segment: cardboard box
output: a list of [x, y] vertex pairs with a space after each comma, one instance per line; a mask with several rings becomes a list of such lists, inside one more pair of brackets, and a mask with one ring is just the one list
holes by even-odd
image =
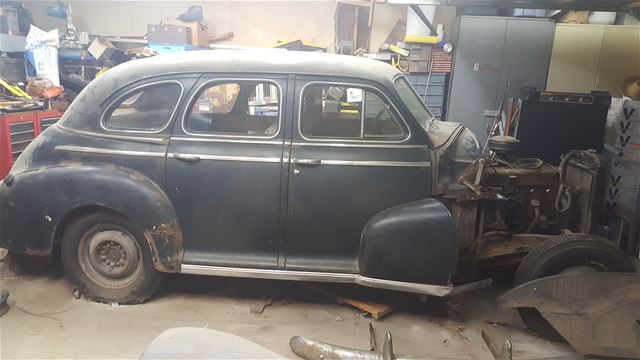
[[187, 27], [190, 29], [190, 35], [188, 44], [196, 46], [209, 47], [208, 32], [208, 25], [197, 22], [187, 22], [177, 19], [162, 19], [161, 22], [162, 25], [171, 25]]
[[607, 120], [605, 130], [605, 148], [615, 149], [620, 161], [631, 161], [640, 163], [640, 101], [628, 99], [612, 98], [611, 105], [607, 116]]
[[116, 64], [122, 62], [126, 60], [126, 56], [123, 51], [117, 48], [107, 39], [98, 37], [91, 44], [88, 48], [88, 51], [98, 62], [103, 63], [109, 60], [113, 60]]
[[408, 71], [411, 73], [428, 73], [429, 71], [429, 61], [421, 61], [423, 60], [417, 61], [411, 61], [410, 59], [409, 63], [409, 67]]
[[560, 23], [567, 23], [582, 24], [586, 24], [588, 23], [589, 11], [569, 11], [563, 16], [558, 19], [559, 24]]
[[412, 49], [409, 56], [409, 60], [420, 61], [429, 61], [431, 52], [431, 48], [426, 46], [423, 46]]
[[180, 26], [168, 24], [163, 24], [159, 25], [147, 25], [147, 39], [149, 43], [174, 44], [181, 44], [183, 45], [190, 44], [191, 38], [191, 28], [184, 26]]

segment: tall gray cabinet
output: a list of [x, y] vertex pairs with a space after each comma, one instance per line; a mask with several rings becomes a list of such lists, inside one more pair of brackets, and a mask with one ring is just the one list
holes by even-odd
[[507, 97], [519, 96], [523, 87], [534, 87], [540, 90], [545, 90], [555, 26], [553, 21], [546, 19], [474, 16], [461, 16], [456, 19], [454, 34], [454, 65], [448, 99], [447, 120], [461, 122], [475, 133], [483, 145], [487, 136], [486, 123], [490, 118], [485, 117], [485, 111], [497, 110], [503, 96], [507, 83], [512, 82]]

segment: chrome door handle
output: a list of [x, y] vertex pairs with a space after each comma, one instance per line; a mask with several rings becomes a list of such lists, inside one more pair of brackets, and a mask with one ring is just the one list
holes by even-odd
[[323, 162], [319, 159], [295, 159], [294, 158], [293, 163], [301, 165], [318, 165], [322, 163]]
[[200, 161], [202, 159], [198, 156], [192, 155], [187, 155], [174, 153], [173, 156], [174, 159], [185, 162], [190, 163], [192, 163]]

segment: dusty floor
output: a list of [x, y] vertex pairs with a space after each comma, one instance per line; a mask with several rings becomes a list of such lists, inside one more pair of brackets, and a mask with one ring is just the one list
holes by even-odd
[[[336, 344], [366, 349], [369, 345], [368, 324], [373, 323], [380, 344], [385, 331], [392, 331], [396, 353], [431, 356], [440, 359], [493, 359], [480, 335], [481, 328], [496, 336], [509, 336], [513, 343], [515, 359], [532, 359], [572, 354], [565, 345], [547, 342], [527, 333], [516, 313], [512, 311], [497, 311], [492, 303], [501, 290], [492, 288], [474, 293], [452, 304], [441, 301], [420, 302], [416, 296], [355, 287], [284, 282], [181, 276], [168, 277], [160, 294], [144, 305], [124, 306], [101, 304], [71, 297], [73, 288], [57, 265], [33, 266], [30, 262], [11, 260], [11, 271], [8, 264], [10, 259], [0, 263], [1, 287], [10, 291], [10, 311], [0, 319], [0, 355], [2, 359], [17, 358], [138, 358], [150, 341], [167, 328], [184, 326], [203, 327], [225, 331], [247, 338], [289, 358], [296, 358], [287, 345], [293, 335], [301, 335]], [[403, 304], [396, 312], [381, 320], [372, 320], [353, 308], [336, 304], [334, 300], [317, 291], [314, 286], [333, 293], [355, 295]], [[251, 307], [260, 308], [274, 298], [274, 302], [261, 313], [252, 312]], [[489, 324], [498, 321], [501, 325]]]

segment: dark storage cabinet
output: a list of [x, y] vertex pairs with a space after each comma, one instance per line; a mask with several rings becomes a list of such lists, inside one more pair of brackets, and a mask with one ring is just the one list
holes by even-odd
[[466, 16], [460, 16], [455, 23], [454, 65], [449, 96], [447, 120], [461, 122], [476, 134], [481, 143], [485, 142], [487, 131], [485, 112], [497, 110], [504, 94], [505, 86], [512, 83], [507, 97], [518, 97], [523, 88], [529, 87], [545, 89], [555, 26], [551, 20], [543, 19]]

